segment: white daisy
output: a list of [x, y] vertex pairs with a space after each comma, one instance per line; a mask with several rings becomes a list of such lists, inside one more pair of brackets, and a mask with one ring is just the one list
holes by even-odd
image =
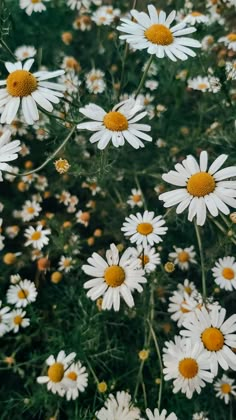
[[174, 384], [173, 392], [176, 393], [180, 391], [186, 395], [190, 399], [195, 391], [200, 395], [201, 389], [207, 384], [204, 382], [212, 382], [214, 375], [208, 371], [209, 367], [209, 357], [202, 343], [196, 343], [192, 346], [190, 340], [181, 339], [180, 337], [175, 337], [175, 342], [171, 341], [165, 343], [166, 347], [162, 350], [164, 351], [163, 360], [165, 368], [163, 369], [164, 379], [167, 380], [174, 379], [173, 386]]
[[177, 286], [179, 292], [184, 296], [184, 293], [186, 293], [191, 296], [191, 295], [196, 293], [197, 290], [195, 284], [187, 279], [185, 279], [183, 284], [181, 283], [180, 282]]
[[194, 299], [194, 297], [185, 292], [183, 294], [177, 291], [174, 291], [172, 295], [169, 299], [170, 302], [168, 308], [168, 312], [172, 314], [170, 318], [176, 322], [177, 322], [177, 326], [180, 327], [182, 326], [184, 322], [191, 312], [194, 312], [197, 307], [199, 307], [199, 303], [198, 300]]
[[227, 76], [227, 80], [236, 80], [236, 60], [235, 60], [231, 62], [226, 62], [225, 67], [226, 72]]
[[106, 309], [110, 310], [113, 307], [115, 311], [119, 311], [120, 307], [120, 296], [124, 299], [126, 303], [129, 307], [134, 307], [134, 302], [132, 293], [135, 289], [139, 292], [143, 291], [141, 284], [147, 281], [144, 275], [144, 270], [140, 269], [138, 262], [132, 258], [132, 248], [127, 248], [120, 259], [117, 247], [112, 243], [109, 250], [106, 253], [106, 260], [102, 258], [99, 254], [95, 253], [88, 260], [89, 265], [83, 265], [82, 270], [93, 278], [84, 284], [84, 289], [90, 289], [86, 295], [94, 301], [101, 296], [103, 297], [102, 304], [102, 310]]
[[141, 139], [147, 141], [152, 141], [151, 137], [145, 133], [152, 129], [149, 125], [136, 123], [147, 115], [147, 112], [140, 112], [144, 107], [136, 100], [131, 98], [121, 102], [115, 106], [111, 111], [107, 112], [100, 107], [94, 104], [87, 105], [83, 108], [80, 108], [80, 112], [87, 117], [95, 121], [81, 123], [77, 125], [77, 129], [84, 129], [95, 132], [90, 138], [90, 142], [93, 143], [98, 142], [98, 148], [103, 149], [106, 147], [110, 140], [115, 147], [123, 146], [126, 140], [130, 145], [136, 149], [140, 147], [145, 147]]
[[118, 9], [114, 9], [113, 6], [100, 6], [92, 15], [92, 20], [97, 24], [95, 25], [102, 26], [100, 25], [110, 26], [116, 17], [120, 16], [120, 10]]
[[39, 214], [42, 209], [39, 203], [38, 204], [35, 200], [29, 201], [31, 200], [28, 200], [24, 203], [21, 214], [23, 221], [29, 221], [33, 219], [38, 216], [39, 216]]
[[191, 12], [182, 20], [186, 23], [192, 25], [203, 23], [207, 23], [209, 19], [207, 16], [200, 12], [196, 11], [193, 11]]
[[234, 385], [234, 380], [229, 378], [227, 375], [223, 374], [222, 378], [217, 380], [214, 384], [214, 388], [216, 392], [216, 397], [220, 397], [219, 398], [224, 400], [225, 404], [228, 404], [230, 400], [231, 395], [234, 396], [236, 396], [236, 385]]
[[171, 28], [170, 27], [176, 16], [176, 12], [172, 11], [167, 17], [165, 12], [163, 11], [158, 12], [154, 5], [147, 5], [148, 9], [149, 15], [143, 12], [139, 12], [135, 10], [131, 10], [131, 14], [135, 21], [135, 22], [126, 18], [121, 18], [122, 24], [117, 29], [126, 34], [120, 36], [120, 39], [126, 40], [130, 44], [132, 48], [140, 50], [146, 49], [149, 54], [155, 55], [159, 58], [163, 58], [165, 55], [173, 61], [177, 61], [177, 59], [186, 60], [188, 56], [195, 57], [197, 54], [188, 47], [198, 48], [202, 45], [196, 40], [184, 36], [196, 31], [195, 27], [187, 27], [185, 22], [178, 23]]
[[174, 264], [179, 266], [178, 267], [182, 270], [188, 270], [189, 268], [190, 262], [191, 264], [195, 264], [197, 263], [195, 259], [196, 252], [194, 251], [194, 247], [192, 244], [192, 246], [184, 248], [183, 249], [179, 247], [173, 246], [175, 250], [175, 252], [173, 252], [169, 253], [169, 259], [173, 260]]
[[143, 202], [142, 193], [139, 189], [132, 189], [131, 191], [131, 195], [129, 197], [127, 201], [127, 205], [128, 204], [133, 208], [135, 206], [141, 207], [143, 206]]
[[101, 0], [67, 0], [67, 5], [73, 10], [80, 10], [83, 6], [85, 9], [89, 9], [92, 3], [93, 4], [99, 6], [101, 4]]
[[209, 78], [205, 76], [206, 77], [198, 76], [192, 79], [188, 79], [188, 88], [195, 90], [199, 90], [200, 91], [205, 92], [209, 91], [210, 87]]
[[66, 392], [66, 398], [68, 401], [77, 399], [79, 395], [79, 392], [84, 392], [88, 384], [88, 372], [87, 374], [86, 369], [79, 361], [71, 364], [68, 369], [66, 369], [63, 380], [62, 379], [62, 384], [65, 388]]
[[47, 2], [51, 0], [20, 0], [20, 8], [24, 10], [25, 8], [25, 12], [30, 16], [32, 13], [33, 12], [41, 12], [46, 10], [46, 5], [45, 7], [44, 2]]
[[140, 267], [142, 267], [146, 273], [149, 273], [155, 271], [157, 264], [158, 266], [161, 262], [160, 258], [160, 254], [156, 252], [155, 248], [153, 248], [148, 245], [144, 247], [141, 246], [143, 245], [138, 245], [137, 249], [133, 248], [133, 254], [135, 259], [139, 261]]
[[74, 261], [73, 262], [72, 257], [66, 257], [62, 255], [59, 262], [59, 271], [64, 271], [66, 273], [70, 272], [73, 267]]
[[228, 291], [233, 291], [236, 287], [236, 262], [234, 257], [228, 256], [227, 257], [221, 258], [216, 262], [215, 267], [212, 268], [213, 275], [215, 279], [216, 284], [220, 286], [220, 288], [224, 289]]
[[104, 407], [95, 413], [97, 419], [100, 420], [140, 420], [140, 410], [133, 405], [131, 399], [131, 395], [124, 391], [118, 391], [114, 397], [111, 393], [105, 402]]
[[233, 49], [231, 50], [236, 51], [236, 32], [232, 32], [226, 35], [227, 36], [222, 37], [217, 41], [219, 42], [223, 42], [225, 46], [227, 46], [228, 49]]
[[203, 226], [206, 220], [207, 209], [213, 217], [218, 216], [219, 211], [227, 215], [230, 213], [228, 206], [236, 207], [236, 181], [226, 181], [227, 178], [236, 177], [236, 166], [232, 166], [219, 170], [228, 156], [224, 154], [220, 155], [211, 165], [207, 172], [208, 158], [208, 152], [202, 151], [200, 155], [200, 166], [194, 157], [190, 155], [180, 163], [175, 164], [176, 171], [171, 171], [161, 176], [166, 182], [181, 187], [176, 190], [164, 193], [158, 197], [165, 202], [164, 207], [171, 207], [178, 204], [176, 211], [177, 215], [181, 213], [188, 207], [188, 220], [192, 221], [195, 215], [197, 220], [197, 224]]
[[31, 226], [26, 229], [24, 235], [27, 239], [25, 246], [32, 245], [34, 249], [35, 248], [39, 250], [41, 250], [44, 246], [48, 244], [49, 240], [48, 236], [46, 235], [50, 235], [51, 231], [52, 230], [48, 229], [43, 230], [43, 226], [42, 225], [38, 225], [35, 230], [35, 228]]
[[124, 233], [124, 235], [130, 237], [131, 243], [137, 243], [137, 245], [147, 246], [149, 243], [152, 247], [156, 243], [162, 242], [162, 238], [159, 236], [166, 234], [168, 228], [163, 226], [165, 225], [165, 221], [162, 216], [158, 216], [154, 217], [154, 212], [150, 212], [145, 210], [143, 214], [139, 213], [136, 213], [136, 215], [131, 215], [125, 219], [125, 221], [121, 229]]
[[64, 70], [58, 70], [53, 72], [43, 71], [39, 71], [33, 74], [29, 71], [35, 59], [29, 59], [23, 64], [19, 61], [14, 64], [9, 62], [5, 62], [5, 66], [9, 73], [9, 75], [6, 80], [0, 81], [0, 86], [7, 86], [1, 89], [0, 90], [0, 108], [2, 108], [1, 123], [5, 123], [10, 124], [14, 119], [21, 105], [22, 105], [22, 110], [26, 123], [32, 125], [35, 121], [39, 120], [39, 115], [36, 103], [43, 109], [51, 113], [53, 109], [52, 103], [57, 104], [59, 103], [59, 98], [64, 96], [63, 95], [64, 86], [59, 84], [46, 81], [47, 80], [64, 74]]
[[11, 330], [15, 333], [17, 333], [19, 331], [20, 327], [23, 328], [25, 328], [29, 326], [30, 325], [30, 321], [29, 318], [25, 318], [26, 312], [21, 309], [15, 309], [17, 310], [12, 310], [9, 315], [10, 315], [9, 320], [9, 330]]
[[183, 323], [184, 330], [180, 331], [180, 334], [187, 337], [190, 337], [193, 343], [197, 343], [198, 342], [203, 344], [209, 356], [209, 364], [214, 375], [217, 375], [218, 369], [218, 364], [225, 370], [231, 369], [236, 370], [236, 356], [231, 349], [236, 347], [236, 334], [231, 334], [236, 331], [236, 315], [233, 315], [226, 320], [225, 319], [226, 313], [225, 309], [216, 305], [208, 312], [206, 308], [196, 309], [194, 314], [189, 314], [188, 318]]
[[32, 46], [24, 46], [26, 45], [19, 47], [15, 50], [14, 54], [18, 60], [22, 61], [28, 58], [31, 58], [35, 56], [37, 52], [35, 48]]
[[73, 363], [76, 355], [76, 353], [70, 353], [67, 357], [63, 350], [61, 350], [56, 358], [52, 354], [46, 361], [48, 368], [46, 376], [37, 377], [37, 382], [40, 384], [47, 384], [47, 389], [54, 394], [59, 394], [60, 396], [64, 396], [66, 391], [64, 386], [63, 388], [63, 381], [65, 374], [66, 369]]
[[13, 169], [7, 162], [12, 161], [18, 158], [18, 153], [21, 149], [20, 141], [19, 140], [9, 141], [11, 136], [11, 134], [10, 130], [7, 130], [1, 135], [0, 140], [0, 181], [3, 181], [2, 175], [2, 171], [7, 171], [11, 172]]
[[34, 284], [34, 283], [26, 279], [25, 280], [21, 280], [18, 284], [10, 286], [7, 292], [6, 299], [7, 297], [7, 302], [14, 305], [18, 308], [22, 307], [26, 307], [29, 304], [35, 301], [38, 293]]
[[177, 417], [173, 412], [168, 415], [167, 414], [167, 410], [163, 409], [164, 410], [160, 411], [156, 408], [155, 407], [153, 414], [150, 409], [146, 409], [146, 414], [148, 418], [148, 420], [177, 420]]
[[3, 307], [2, 306], [2, 301], [0, 301], [0, 337], [2, 337], [7, 331], [8, 333], [9, 327], [9, 319], [11, 316], [10, 311], [10, 307], [7, 306]]

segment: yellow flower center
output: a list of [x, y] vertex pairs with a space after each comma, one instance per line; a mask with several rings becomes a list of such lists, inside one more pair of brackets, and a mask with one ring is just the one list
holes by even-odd
[[10, 73], [8, 77], [6, 82], [7, 86], [6, 88], [8, 93], [12, 96], [15, 97], [24, 97], [29, 95], [37, 89], [37, 81], [33, 74], [25, 70], [17, 70], [11, 73]]
[[69, 259], [65, 259], [63, 262], [63, 266], [65, 267], [69, 267], [71, 264], [71, 260]]
[[116, 265], [112, 265], [105, 270], [104, 277], [107, 284], [111, 287], [117, 287], [124, 283], [125, 277], [125, 273], [122, 267]]
[[54, 162], [55, 167], [58, 173], [59, 172], [61, 174], [66, 173], [70, 167], [70, 166], [69, 162], [65, 159], [60, 158], [60, 159]]
[[28, 206], [27, 211], [29, 214], [33, 214], [35, 211], [34, 207], [29, 207]]
[[132, 200], [136, 203], [137, 203], [141, 200], [141, 196], [142, 195], [136, 194], [132, 196]]
[[235, 42], [236, 40], [236, 33], [231, 33], [227, 35], [228, 40], [231, 42]]
[[191, 311], [182, 306], [185, 305], [186, 305], [186, 301], [184, 300], [181, 305], [180, 309], [182, 313], [187, 313]]
[[159, 45], [163, 45], [163, 46], [172, 44], [174, 39], [172, 34], [169, 28], [168, 29], [165, 25], [159, 24], [154, 24], [148, 28], [144, 33], [145, 36], [151, 43]]
[[208, 85], [205, 83], [199, 83], [198, 85], [198, 89], [203, 90], [208, 88]]
[[40, 239], [41, 237], [41, 232], [39, 231], [35, 231], [31, 236], [31, 240], [36, 241]]
[[26, 299], [29, 294], [29, 291], [25, 289], [22, 289], [18, 291], [17, 295], [19, 299]]
[[220, 388], [221, 388], [221, 392], [224, 394], [229, 394], [231, 391], [231, 386], [229, 384], [225, 383], [223, 384], [222, 384]]
[[189, 259], [189, 254], [185, 251], [180, 251], [182, 252], [178, 253], [178, 258], [179, 262], [187, 262]]
[[70, 372], [66, 375], [67, 377], [68, 378], [73, 381], [76, 381], [78, 376], [76, 373], [77, 372], [72, 371]]
[[213, 176], [206, 172], [199, 172], [197, 173], [192, 175], [189, 179], [187, 183], [187, 190], [192, 196], [201, 197], [202, 197], [209, 194], [214, 191], [216, 185]]
[[202, 13], [201, 13], [197, 11], [193, 11], [191, 14], [191, 16], [195, 17], [202, 16]]
[[222, 272], [222, 276], [227, 280], [231, 280], [234, 279], [235, 274], [233, 269], [228, 267], [229, 268], [225, 267], [227, 268], [224, 268]]
[[141, 235], [145, 235], [146, 236], [153, 232], [153, 226], [149, 223], [144, 223], [146, 222], [138, 224], [137, 228], [137, 232], [141, 234]]
[[64, 365], [61, 363], [57, 362], [53, 364], [49, 367], [47, 374], [50, 380], [53, 382], [57, 383], [61, 381], [64, 375]]
[[123, 131], [128, 129], [128, 121], [125, 116], [122, 113], [118, 112], [112, 111], [108, 113], [107, 113], [104, 118], [103, 121], [105, 126], [108, 130], [115, 131]]
[[17, 325], [21, 325], [23, 318], [19, 315], [18, 315], [14, 317], [13, 322]]
[[212, 351], [218, 351], [223, 347], [224, 343], [224, 337], [221, 331], [218, 329], [214, 327], [209, 327], [203, 331], [201, 338], [204, 345], [207, 350]]
[[198, 364], [195, 359], [191, 358], [184, 358], [179, 362], [179, 366], [178, 366], [180, 374], [185, 378], [190, 379], [194, 378], [197, 375], [198, 371]]
[[41, 0], [31, 0], [31, 3], [35, 4], [41, 2]]
[[141, 261], [143, 265], [144, 266], [149, 263], [150, 259], [147, 255], [141, 255], [139, 258]]
[[184, 290], [187, 294], [191, 295], [192, 291], [191, 287], [190, 286], [186, 286], [184, 289]]

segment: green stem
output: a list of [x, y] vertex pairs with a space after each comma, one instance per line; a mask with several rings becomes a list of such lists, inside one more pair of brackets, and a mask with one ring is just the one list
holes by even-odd
[[203, 299], [205, 300], [207, 296], [206, 283], [205, 267], [204, 256], [203, 248], [202, 243], [201, 237], [198, 225], [197, 226], [196, 220], [194, 223], [195, 229], [198, 245], [200, 256], [201, 265], [202, 283], [202, 291]]
[[143, 366], [144, 366], [145, 361], [141, 361], [139, 369], [137, 378], [136, 385], [133, 397], [134, 400], [134, 402], [137, 396], [139, 385], [141, 381], [142, 377]]
[[162, 362], [160, 349], [159, 347], [157, 338], [152, 326], [149, 320], [148, 321], [149, 325], [151, 334], [154, 342], [155, 347], [159, 362], [160, 370], [160, 379], [161, 379], [158, 396], [158, 408], [160, 411], [161, 403], [162, 394], [163, 384], [163, 366]]
[[150, 67], [154, 58], [154, 55], [151, 55], [148, 62], [145, 70], [142, 77], [136, 92], [135, 95], [135, 100], [141, 91], [145, 81]]
[[17, 59], [13, 52], [11, 50], [8, 46], [3, 39], [0, 39], [0, 46], [1, 44], [3, 48], [11, 55], [15, 62], [16, 60], [17, 62]]

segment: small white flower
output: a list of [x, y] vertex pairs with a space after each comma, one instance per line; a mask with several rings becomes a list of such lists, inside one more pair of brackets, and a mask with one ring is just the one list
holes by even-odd
[[227, 48], [232, 50], [235, 51], [236, 51], [236, 32], [232, 32], [226, 35], [227, 36], [222, 37], [217, 41], [219, 42], [223, 42], [226, 47], [227, 45]]
[[186, 23], [192, 25], [203, 23], [207, 23], [209, 19], [208, 17], [200, 12], [196, 11], [193, 11], [191, 12], [182, 20]]
[[177, 417], [173, 412], [168, 415], [167, 414], [167, 410], [163, 409], [164, 410], [160, 411], [156, 408], [155, 407], [153, 414], [150, 409], [146, 409], [146, 414], [148, 418], [148, 420], [177, 420]]
[[236, 262], [234, 257], [228, 256], [227, 257], [221, 258], [216, 262], [215, 267], [212, 268], [213, 275], [215, 279], [216, 284], [220, 286], [220, 288], [224, 289], [228, 291], [233, 291], [236, 287]]
[[0, 138], [0, 181], [3, 181], [2, 175], [2, 171], [6, 171], [13, 172], [13, 168], [6, 162], [9, 162], [14, 160], [18, 158], [18, 153], [21, 149], [20, 141], [18, 140], [10, 141], [11, 134], [10, 130], [6, 130], [2, 135]]
[[198, 306], [199, 308], [199, 302], [192, 296], [185, 292], [183, 294], [178, 291], [174, 291], [172, 295], [169, 299], [170, 302], [168, 308], [168, 312], [172, 314], [170, 318], [176, 322], [177, 322], [177, 326], [180, 327], [184, 324], [183, 323], [188, 317], [190, 313], [195, 311]]
[[15, 50], [15, 53], [14, 53], [18, 60], [22, 61], [26, 59], [31, 58], [35, 56], [37, 52], [35, 48], [32, 46], [24, 46], [26, 45], [19, 47]]
[[231, 62], [226, 62], [225, 68], [227, 76], [227, 79], [230, 80], [236, 80], [236, 60], [235, 60]]
[[39, 214], [42, 209], [39, 203], [38, 204], [35, 200], [29, 201], [31, 200], [27, 200], [24, 204], [21, 213], [23, 221], [29, 221], [33, 219], [38, 216], [39, 216]]
[[79, 361], [71, 364], [68, 369], [66, 369], [63, 380], [62, 379], [62, 384], [65, 388], [65, 395], [67, 400], [74, 400], [78, 398], [79, 394], [79, 392], [84, 392], [88, 384], [88, 372], [87, 374], [86, 369]]
[[192, 244], [192, 246], [183, 249], [179, 247], [174, 246], [175, 252], [173, 252], [169, 253], [169, 259], [173, 260], [174, 264], [180, 266], [178, 267], [182, 270], [188, 270], [190, 264], [195, 264], [197, 263], [195, 259], [196, 252], [194, 251], [194, 247]]
[[100, 420], [140, 420], [140, 410], [133, 405], [131, 399], [131, 395], [124, 391], [118, 391], [114, 397], [111, 393], [105, 402], [104, 407], [95, 413], [97, 419]]
[[160, 258], [160, 254], [156, 252], [155, 248], [153, 248], [148, 245], [144, 247], [140, 245], [136, 248], [138, 249], [133, 248], [133, 255], [135, 259], [138, 259], [140, 267], [143, 268], [146, 273], [149, 273], [155, 271], [157, 264], [158, 266], [161, 262]]
[[30, 321], [29, 318], [25, 318], [26, 312], [21, 309], [15, 309], [17, 310], [12, 310], [9, 315], [10, 315], [9, 320], [9, 329], [16, 333], [19, 331], [20, 327], [23, 328], [25, 328], [29, 326], [30, 325]]
[[127, 201], [127, 205], [128, 203], [132, 208], [136, 206], [141, 207], [143, 206], [143, 201], [142, 192], [140, 190], [136, 189], [132, 189], [131, 191], [131, 195], [129, 197]]
[[18, 308], [22, 307], [26, 307], [29, 304], [35, 301], [38, 293], [34, 284], [34, 283], [26, 279], [18, 282], [18, 284], [10, 286], [7, 292], [7, 302], [14, 305]]
[[120, 16], [120, 11], [119, 9], [115, 9], [111, 6], [100, 6], [92, 15], [92, 20], [99, 26], [105, 25], [106, 26], [110, 26], [116, 17]]
[[11, 308], [7, 306], [3, 307], [2, 306], [2, 301], [0, 301], [0, 337], [2, 337], [5, 333], [9, 331], [9, 320], [11, 316], [10, 309]]
[[25, 8], [25, 13], [26, 11], [27, 15], [31, 16], [32, 12], [39, 12], [46, 11], [46, 7], [43, 2], [47, 2], [51, 0], [36, 0], [38, 1], [32, 0], [20, 0], [20, 8], [24, 10]]
[[59, 263], [59, 271], [64, 271], [66, 273], [70, 272], [73, 267], [73, 263], [74, 263], [71, 257], [69, 257], [61, 256]]
[[228, 404], [231, 396], [236, 396], [236, 385], [234, 385], [234, 380], [229, 378], [227, 375], [223, 374], [222, 378], [217, 380], [214, 384], [214, 388], [216, 392], [216, 396], [224, 400], [225, 404]]
[[52, 230], [48, 229], [43, 230], [43, 226], [42, 225], [38, 225], [35, 230], [35, 228], [31, 226], [26, 229], [24, 235], [27, 239], [25, 246], [32, 245], [34, 249], [35, 248], [39, 250], [40, 250], [46, 245], [49, 243], [49, 239], [46, 235], [50, 235], [51, 231]]

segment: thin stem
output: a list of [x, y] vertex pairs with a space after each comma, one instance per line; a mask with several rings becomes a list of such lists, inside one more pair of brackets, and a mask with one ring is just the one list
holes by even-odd
[[155, 347], [159, 362], [160, 370], [160, 379], [161, 379], [158, 396], [158, 408], [160, 411], [161, 403], [162, 394], [163, 384], [163, 366], [161, 356], [161, 354], [157, 339], [155, 332], [149, 320], [148, 321], [149, 325], [151, 334], [154, 342]]
[[197, 226], [196, 220], [194, 223], [195, 229], [198, 245], [200, 255], [201, 265], [202, 283], [202, 291], [203, 299], [205, 300], [207, 296], [206, 283], [205, 267], [204, 256], [203, 248], [202, 243], [201, 237], [198, 225]]
[[0, 45], [2, 45], [2, 46], [12, 57], [15, 61], [17, 61], [16, 57], [9, 47], [8, 46], [3, 39], [0, 39]]
[[143, 366], [144, 366], [145, 361], [141, 361], [139, 369], [137, 378], [136, 385], [133, 397], [134, 400], [134, 402], [137, 396], [139, 385], [141, 381], [142, 377]]
[[154, 55], [151, 55], [148, 62], [145, 70], [142, 77], [138, 87], [135, 95], [135, 100], [141, 91], [145, 81], [150, 67], [154, 58]]

